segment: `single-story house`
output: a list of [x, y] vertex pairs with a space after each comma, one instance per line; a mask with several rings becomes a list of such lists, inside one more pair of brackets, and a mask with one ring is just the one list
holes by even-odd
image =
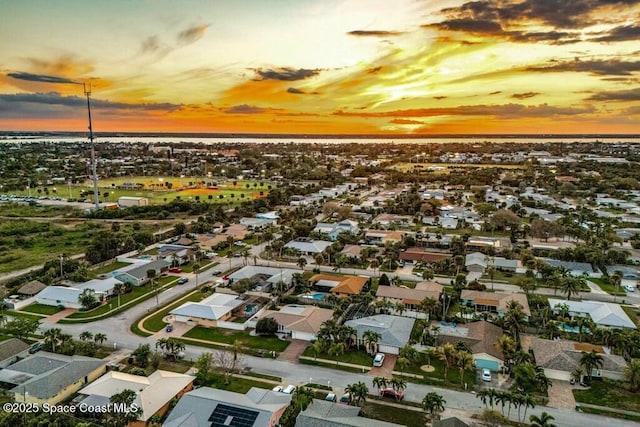
[[508, 305], [511, 301], [515, 301], [521, 304], [527, 317], [531, 316], [531, 313], [527, 298], [525, 294], [513, 293], [489, 292], [463, 289], [461, 293], [461, 304], [471, 307], [478, 312], [486, 312], [498, 314], [500, 317], [504, 316]]
[[137, 262], [129, 266], [124, 267], [111, 273], [117, 279], [124, 283], [129, 283], [134, 286], [139, 286], [143, 285], [149, 281], [147, 274], [147, 270], [154, 270], [157, 277], [169, 269], [171, 260], [169, 256], [166, 261], [165, 259], [160, 259], [149, 262]]
[[242, 299], [235, 295], [226, 294], [217, 292], [199, 302], [187, 302], [169, 312], [175, 322], [193, 322], [201, 326], [216, 327], [218, 321], [226, 321], [232, 318], [237, 309], [247, 301]]
[[362, 345], [364, 345], [363, 337], [365, 332], [369, 330], [379, 333], [382, 336], [378, 342], [380, 352], [399, 355], [399, 349], [409, 342], [411, 331], [415, 322], [413, 318], [404, 317], [382, 314], [370, 316], [357, 319], [353, 319], [345, 322], [345, 326], [350, 326], [356, 329], [357, 333], [357, 338]]
[[423, 248], [419, 247], [411, 247], [400, 253], [400, 260], [409, 263], [419, 262], [429, 263], [427, 264], [435, 263], [442, 260], [447, 259], [452, 257], [452, 254], [448, 253], [440, 252], [433, 252], [427, 251]]
[[409, 227], [414, 225], [414, 220], [412, 216], [408, 215], [403, 215], [384, 213], [375, 217], [372, 222], [374, 224], [379, 224], [384, 227], [388, 227], [393, 225], [403, 227]]
[[18, 289], [17, 294], [28, 297], [34, 296], [44, 289], [47, 285], [37, 280], [32, 280], [24, 285]]
[[284, 268], [249, 265], [244, 267], [228, 276], [230, 283], [233, 283], [243, 279], [248, 279], [255, 283], [255, 291], [262, 292], [270, 292], [273, 286], [280, 282], [285, 283], [289, 288], [292, 283], [293, 274], [300, 273], [300, 270]]
[[408, 312], [420, 312], [420, 307], [423, 300], [430, 298], [439, 301], [444, 286], [435, 282], [426, 281], [418, 283], [414, 289], [405, 287], [387, 286], [379, 286], [376, 292], [377, 299], [386, 299], [396, 304], [403, 303]]
[[275, 310], [266, 310], [258, 317], [254, 317], [252, 320], [256, 321], [262, 318], [272, 318], [279, 324], [279, 332], [290, 335], [292, 339], [298, 339], [307, 341], [311, 341], [315, 339], [318, 332], [321, 328], [322, 323], [332, 318], [333, 314], [332, 310], [312, 306], [292, 305], [285, 305], [279, 311]]
[[248, 217], [244, 217], [240, 219], [239, 223], [244, 226], [251, 230], [259, 230], [273, 226], [277, 224], [277, 219], [257, 218]]
[[622, 380], [624, 368], [628, 365], [623, 357], [610, 354], [605, 351], [602, 346], [585, 343], [579, 343], [568, 340], [548, 340], [533, 336], [525, 335], [522, 339], [523, 350], [527, 352], [533, 352], [537, 365], [543, 368], [546, 376], [553, 380], [570, 381], [572, 372], [580, 365], [580, 360], [584, 352], [589, 353], [593, 350], [601, 356], [603, 363], [602, 368], [595, 368], [592, 374], [594, 378], [607, 378], [615, 380]]
[[299, 251], [303, 255], [311, 256], [322, 253], [327, 247], [331, 246], [331, 242], [320, 240], [316, 240], [308, 238], [301, 237], [291, 241], [287, 243], [284, 247], [294, 249]]
[[632, 266], [624, 265], [612, 265], [610, 266], [606, 266], [607, 271], [610, 277], [617, 271], [622, 272], [623, 276], [623, 280], [636, 280], [636, 281], [640, 279], [640, 271], [636, 268]]
[[544, 262], [549, 265], [553, 267], [561, 267], [567, 270], [569, 274], [576, 277], [586, 275], [593, 278], [597, 278], [601, 277], [601, 273], [590, 264], [589, 263], [575, 262], [564, 261], [547, 258], [539, 258]]
[[19, 339], [15, 338], [11, 338], [7, 340], [0, 341], [0, 369], [6, 368], [8, 366], [22, 358], [26, 357], [29, 353], [30, 345]]
[[495, 269], [515, 273], [522, 269], [522, 265], [520, 261], [516, 259], [509, 259], [502, 257], [491, 257], [479, 252], [474, 252], [467, 255], [465, 261], [465, 267], [469, 272], [484, 273], [488, 267], [493, 266]]
[[316, 232], [328, 235], [329, 239], [333, 241], [337, 240], [339, 234], [344, 232], [351, 233], [356, 235], [360, 233], [360, 230], [357, 222], [350, 220], [343, 220], [336, 223], [318, 223], [312, 232]]
[[360, 294], [363, 290], [367, 290], [370, 283], [370, 278], [363, 276], [337, 275], [323, 274], [316, 274], [308, 280], [316, 291], [329, 292], [340, 296], [344, 296]]
[[53, 286], [48, 286], [35, 296], [35, 298], [37, 303], [51, 306], [63, 306], [66, 308], [74, 308], [79, 309], [83, 306], [79, 302], [79, 297], [82, 291], [79, 289], [73, 287]]
[[162, 416], [169, 410], [173, 399], [179, 399], [185, 393], [193, 389], [194, 376], [167, 371], [157, 370], [148, 376], [134, 375], [122, 372], [110, 371], [78, 392], [81, 397], [75, 401], [80, 404], [85, 404], [89, 406], [96, 406], [109, 405], [110, 397], [127, 389], [134, 391], [136, 395], [134, 402], [142, 410], [137, 421], [128, 424], [129, 427], [141, 427], [147, 425], [151, 417], [155, 415]]
[[115, 277], [111, 277], [106, 279], [93, 279], [83, 283], [78, 284], [73, 286], [81, 290], [88, 289], [92, 289], [96, 294], [101, 296], [108, 297], [114, 294], [114, 289], [116, 285], [125, 283]]
[[483, 321], [478, 321], [467, 324], [454, 326], [450, 324], [445, 325], [437, 324], [439, 331], [437, 337], [438, 344], [464, 342], [471, 350], [476, 368], [480, 369], [485, 368], [496, 372], [502, 369], [504, 362], [504, 355], [496, 348], [496, 344], [503, 334], [502, 328], [489, 322]]
[[361, 410], [360, 407], [337, 404], [330, 402], [317, 399], [314, 399], [310, 405], [297, 416], [295, 427], [395, 427], [400, 427], [401, 425], [358, 416]]
[[85, 385], [101, 376], [106, 370], [106, 362], [100, 359], [81, 356], [68, 356], [41, 351], [17, 362], [4, 369], [0, 370], [0, 382], [16, 386], [9, 391], [14, 394], [15, 402], [37, 403], [42, 404], [47, 403], [55, 405], [66, 400]]
[[395, 243], [399, 243], [403, 241], [405, 236], [409, 233], [404, 231], [390, 230], [367, 230], [365, 233], [365, 240], [370, 244], [380, 245], [384, 245], [388, 242]]
[[482, 248], [493, 247], [497, 249], [503, 247], [503, 240], [499, 238], [485, 237], [476, 236], [468, 239], [465, 245], [468, 248]]
[[282, 415], [290, 403], [293, 395], [254, 387], [245, 394], [205, 387], [185, 393], [172, 410], [163, 424], [164, 427], [192, 427], [209, 426], [252, 427], [276, 427]]
[[605, 328], [624, 328], [637, 329], [635, 324], [618, 304], [596, 301], [573, 301], [549, 298], [548, 302], [553, 312], [557, 314], [561, 311], [562, 306], [566, 306], [571, 317], [589, 317], [597, 326]]

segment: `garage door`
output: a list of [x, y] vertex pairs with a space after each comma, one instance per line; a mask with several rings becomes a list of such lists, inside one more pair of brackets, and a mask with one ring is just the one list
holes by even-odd
[[494, 361], [481, 359], [477, 359], [476, 362], [476, 367], [479, 369], [490, 369], [490, 370], [495, 372], [499, 371], [500, 367], [498, 362]]
[[399, 351], [398, 347], [394, 347], [390, 346], [380, 345], [379, 348], [379, 352], [398, 355]]

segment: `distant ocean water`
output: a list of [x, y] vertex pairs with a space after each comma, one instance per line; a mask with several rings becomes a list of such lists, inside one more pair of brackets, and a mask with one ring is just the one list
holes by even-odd
[[[640, 135], [597, 135], [577, 136], [573, 135], [541, 136], [530, 135], [524, 136], [470, 136], [448, 137], [413, 138], [402, 137], [398, 138], [388, 137], [315, 137], [311, 135], [307, 137], [236, 137], [214, 136], [184, 136], [180, 135], [160, 136], [120, 136], [106, 135], [102, 136], [98, 134], [95, 138], [97, 142], [126, 143], [168, 144], [177, 143], [187, 143], [211, 145], [224, 143], [235, 144], [307, 144], [311, 143], [328, 144], [414, 144], [481, 143], [578, 143], [594, 143], [599, 142], [608, 144], [617, 143], [640, 143]], [[0, 142], [20, 142], [24, 143], [35, 142], [65, 142], [70, 143], [87, 141], [87, 137], [80, 136], [24, 135], [0, 135]]]

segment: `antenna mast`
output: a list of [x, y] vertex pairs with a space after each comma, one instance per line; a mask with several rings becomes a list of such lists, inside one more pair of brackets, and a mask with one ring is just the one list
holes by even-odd
[[96, 210], [99, 209], [98, 179], [97, 174], [97, 170], [95, 148], [92, 126], [91, 114], [90, 105], [91, 85], [89, 84], [83, 83], [84, 94], [85, 94], [87, 99], [88, 121], [89, 137], [91, 145], [91, 158], [92, 176], [95, 206]]

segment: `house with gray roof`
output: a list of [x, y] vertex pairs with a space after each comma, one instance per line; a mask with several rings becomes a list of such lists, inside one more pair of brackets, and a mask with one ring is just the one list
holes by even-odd
[[16, 338], [11, 338], [11, 339], [0, 341], [0, 369], [4, 368], [29, 354], [28, 352], [30, 345], [21, 340]]
[[589, 263], [575, 262], [563, 261], [554, 259], [546, 258], [539, 258], [544, 262], [549, 265], [553, 267], [557, 267], [566, 269], [569, 274], [576, 277], [586, 275], [593, 278], [598, 278], [603, 275]]
[[360, 407], [343, 405], [325, 401], [314, 399], [310, 405], [297, 416], [295, 427], [398, 427], [401, 425], [358, 416], [360, 412]]
[[163, 424], [164, 427], [206, 427], [217, 426], [240, 427], [273, 427], [277, 425], [283, 413], [290, 403], [292, 395], [253, 387], [245, 394], [206, 387], [202, 387], [184, 394], [170, 413]]
[[392, 354], [399, 354], [399, 349], [409, 342], [411, 331], [415, 323], [415, 319], [411, 318], [382, 314], [349, 320], [343, 324], [353, 327], [357, 332], [357, 339], [364, 345], [363, 338], [365, 332], [369, 330], [379, 333], [382, 338], [378, 341], [380, 352]]
[[332, 242], [320, 240], [316, 240], [302, 237], [291, 241], [286, 244], [284, 248], [288, 248], [297, 250], [303, 255], [315, 255], [321, 253], [328, 247], [332, 244]]
[[217, 322], [229, 320], [233, 316], [234, 310], [244, 304], [245, 300], [241, 299], [236, 295], [221, 293], [215, 293], [199, 302], [187, 302], [169, 312], [173, 320], [180, 322], [187, 322], [196, 324], [202, 326], [217, 327]]
[[151, 269], [155, 271], [156, 276], [160, 276], [162, 272], [168, 270], [170, 263], [163, 259], [160, 259], [149, 262], [139, 263], [137, 262], [129, 266], [122, 268], [117, 271], [112, 273], [113, 276], [122, 282], [129, 283], [134, 286], [140, 286], [148, 282], [147, 271]]
[[568, 312], [572, 319], [575, 317], [589, 317], [598, 327], [618, 329], [621, 328], [638, 329], [635, 324], [618, 304], [598, 301], [578, 301], [549, 298], [548, 303], [554, 313], [559, 313], [563, 306], [567, 306]]
[[233, 283], [243, 279], [250, 279], [254, 284], [253, 290], [260, 292], [270, 292], [272, 287], [277, 283], [282, 282], [289, 286], [292, 284], [293, 274], [300, 273], [300, 270], [289, 269], [287, 268], [269, 267], [253, 265], [249, 265], [244, 267], [228, 276], [229, 282]]
[[78, 309], [82, 307], [78, 300], [82, 291], [80, 289], [72, 287], [56, 286], [48, 286], [35, 296], [35, 298], [37, 303], [51, 306], [63, 306], [67, 308], [74, 308]]
[[106, 370], [106, 363], [99, 359], [81, 356], [69, 356], [45, 352], [39, 352], [0, 370], [0, 381], [15, 386], [10, 391], [18, 402], [26, 402], [42, 404], [47, 403], [54, 405], [67, 399], [85, 385], [101, 376]]

